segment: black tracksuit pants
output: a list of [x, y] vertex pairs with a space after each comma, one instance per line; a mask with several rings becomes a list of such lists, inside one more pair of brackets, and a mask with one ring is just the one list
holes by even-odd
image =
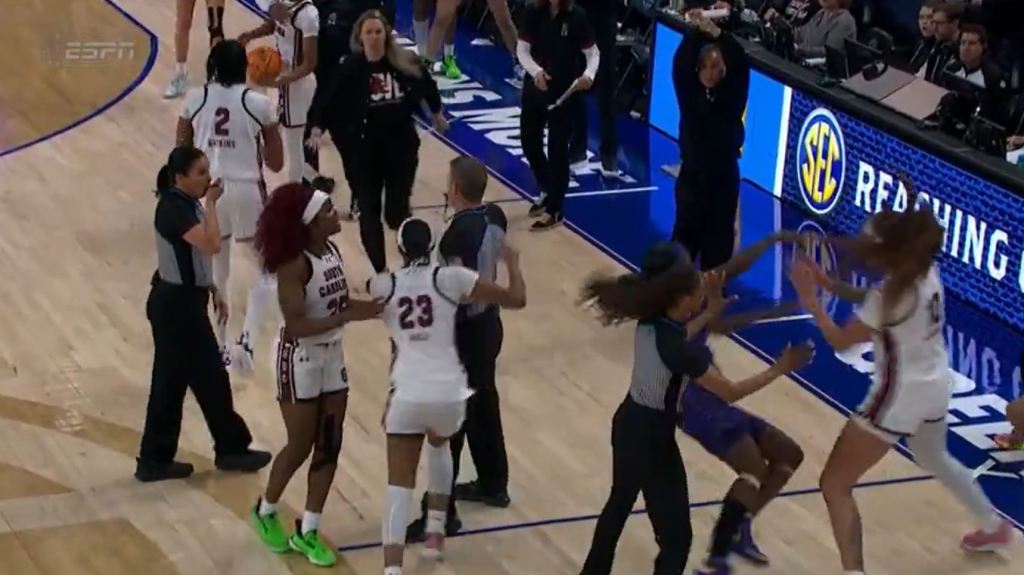
[[219, 456], [244, 452], [253, 440], [246, 424], [234, 408], [229, 376], [222, 362], [217, 341], [208, 316], [209, 291], [205, 289], [185, 288], [157, 281], [152, 287], [146, 306], [154, 342], [154, 358], [151, 387], [139, 457], [139, 461], [159, 465], [173, 462], [178, 447], [186, 389], [191, 389], [202, 412], [214, 441], [214, 452]]
[[[454, 465], [452, 496], [449, 500], [448, 518], [456, 516], [454, 489], [459, 473], [461, 455], [464, 444], [468, 442], [480, 487], [485, 494], [507, 493], [509, 471], [501, 418], [499, 397], [496, 385], [496, 362], [503, 343], [503, 327], [498, 310], [490, 310], [481, 315], [457, 325], [456, 340], [459, 354], [467, 373], [468, 384], [475, 392], [467, 401], [466, 418], [462, 428], [450, 441]], [[421, 505], [425, 516], [426, 510], [426, 495]]]
[[[549, 84], [548, 90], [540, 91], [528, 78], [523, 87], [520, 123], [521, 141], [524, 153], [540, 189], [545, 195], [543, 204], [549, 214], [562, 215], [564, 201], [569, 182], [570, 170], [569, 147], [573, 120], [583, 105], [580, 94], [576, 93], [560, 106], [552, 110], [547, 109], [569, 86], [560, 86], [561, 90], [556, 90]], [[546, 154], [544, 147], [544, 129], [548, 129]]]
[[[599, 66], [592, 91], [596, 100], [599, 115], [600, 143], [600, 158], [602, 162], [614, 164], [618, 148], [616, 129], [615, 90], [618, 80], [616, 76], [616, 50], [617, 20], [612, 8], [612, 3], [602, 1], [587, 5], [586, 14], [595, 35], [595, 41], [601, 55]], [[570, 159], [585, 157], [587, 151], [588, 121], [586, 106], [581, 105], [576, 108], [570, 147]]]
[[723, 264], [732, 258], [735, 241], [735, 225], [738, 203], [740, 177], [738, 161], [731, 161], [717, 166], [704, 163], [688, 167], [684, 162], [675, 184], [676, 216], [673, 239], [684, 246], [702, 270], [710, 270]]
[[347, 141], [342, 145], [352, 147], [343, 151], [343, 161], [347, 155], [349, 160], [346, 164], [346, 173], [350, 186], [354, 191], [360, 214], [359, 218], [360, 236], [365, 251], [375, 271], [380, 274], [387, 268], [384, 231], [382, 220], [393, 230], [397, 230], [401, 223], [411, 215], [410, 200], [418, 164], [419, 138], [411, 121], [407, 128], [382, 132], [368, 129], [367, 133], [376, 135], [351, 143]]
[[687, 476], [675, 437], [674, 418], [669, 413], [642, 406], [627, 397], [618, 409], [613, 419], [612, 430], [613, 463], [611, 492], [598, 520], [591, 547], [580, 575], [607, 575], [611, 573], [616, 546], [638, 496], [642, 492], [659, 549], [654, 568], [653, 575], [682, 575], [692, 544]]

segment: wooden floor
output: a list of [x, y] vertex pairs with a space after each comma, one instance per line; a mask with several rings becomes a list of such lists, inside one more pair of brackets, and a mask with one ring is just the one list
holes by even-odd
[[[17, 575], [258, 574], [324, 572], [293, 556], [275, 556], [263, 550], [244, 519], [266, 476], [227, 476], [212, 471], [210, 441], [195, 404], [188, 399], [180, 455], [199, 467], [194, 479], [144, 486], [131, 479], [147, 395], [152, 346], [142, 307], [154, 263], [150, 188], [169, 148], [179, 103], [160, 99], [172, 68], [173, 1], [118, 0], [123, 9], [159, 36], [160, 55], [150, 76], [120, 103], [68, 133], [0, 158], [0, 459], [0, 573]], [[530, 308], [506, 315], [506, 337], [499, 372], [510, 461], [512, 506], [507, 511], [462, 506], [468, 530], [507, 525], [509, 529], [450, 540], [450, 560], [439, 566], [422, 565], [412, 556], [408, 573], [495, 575], [565, 575], [578, 572], [610, 481], [609, 418], [624, 394], [632, 350], [630, 328], [604, 329], [573, 305], [581, 280], [594, 269], [614, 269], [607, 258], [566, 229], [539, 236], [525, 234], [525, 203], [508, 203], [513, 239], [521, 247], [530, 294]], [[5, 149], [49, 133], [102, 105], [129, 84], [148, 60], [148, 36], [103, 0], [33, 0], [8, 6], [0, 29], [35, 48], [59, 42], [126, 41], [137, 46], [131, 59], [83, 69], [10, 48], [0, 53], [0, 145]], [[863, 509], [870, 573], [881, 575], [951, 574], [1006, 575], [1020, 572], [1024, 545], [1003, 556], [967, 557], [956, 545], [971, 519], [935, 482], [927, 480], [865, 488], [857, 492]], [[389, 348], [383, 326], [363, 323], [346, 332], [346, 355], [353, 384], [341, 467], [323, 521], [323, 533], [339, 546], [378, 542], [385, 491], [383, 444], [379, 421], [385, 395]], [[840, 572], [821, 496], [813, 492], [780, 499], [758, 519], [760, 542], [774, 560], [766, 574], [809, 575]], [[804, 445], [808, 459], [789, 488], [811, 490], [843, 418], [788, 379], [750, 400], [745, 406], [769, 417]], [[278, 449], [284, 437], [266, 357], [253, 381], [235, 379], [237, 403], [261, 446]], [[726, 468], [681, 438], [694, 503], [718, 500], [732, 479]], [[440, 204], [450, 149], [425, 135], [414, 204]], [[616, 574], [649, 573], [655, 548], [647, 519], [632, 518], [619, 547]], [[729, 340], [716, 343], [719, 363], [738, 378], [761, 368], [761, 362]], [[351, 278], [365, 278], [369, 271], [353, 224], [339, 235]], [[337, 573], [380, 573], [379, 549], [346, 551]], [[707, 505], [694, 508], [695, 543], [691, 566], [702, 556], [718, 507]], [[891, 455], [867, 479], [917, 478], [921, 472], [900, 456]], [[205, 51], [203, 15], [197, 13], [190, 70], [200, 79]], [[256, 22], [240, 5], [228, 5], [227, 29], [231, 35]], [[302, 471], [285, 495], [289, 518], [302, 506], [305, 489]], [[513, 193], [492, 182], [490, 198], [513, 198]], [[268, 355], [270, 324], [257, 342], [259, 354]], [[332, 151], [325, 151], [327, 172], [341, 173]], [[532, 527], [514, 525], [570, 517], [577, 520]], [[438, 210], [421, 211], [440, 225]], [[742, 565], [737, 574], [756, 572]]]

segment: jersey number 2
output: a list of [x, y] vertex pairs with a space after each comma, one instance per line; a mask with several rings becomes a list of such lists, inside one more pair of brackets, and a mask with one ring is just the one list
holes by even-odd
[[423, 328], [427, 328], [431, 326], [433, 322], [433, 310], [431, 297], [427, 295], [419, 295], [414, 298], [406, 296], [401, 297], [398, 301], [398, 305], [401, 310], [399, 317], [399, 325], [404, 330], [413, 329], [417, 327]]
[[230, 120], [230, 109], [222, 107], [215, 110], [215, 116], [214, 133], [218, 136], [229, 136], [229, 130], [227, 126]]

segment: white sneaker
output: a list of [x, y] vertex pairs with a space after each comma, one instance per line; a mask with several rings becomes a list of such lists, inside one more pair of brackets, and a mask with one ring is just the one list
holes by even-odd
[[187, 88], [187, 75], [176, 73], [172, 78], [164, 94], [164, 98], [170, 99], [177, 98], [183, 95]]
[[421, 554], [424, 559], [439, 561], [443, 559], [444, 555], [444, 546], [445, 538], [443, 534], [431, 533], [427, 534]]
[[255, 365], [252, 347], [246, 334], [242, 334], [232, 347], [231, 352], [231, 363], [238, 372], [243, 375], [250, 376], [254, 374], [255, 370]]

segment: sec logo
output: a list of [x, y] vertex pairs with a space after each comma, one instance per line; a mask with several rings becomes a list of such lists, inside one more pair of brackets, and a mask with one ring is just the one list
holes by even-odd
[[[795, 248], [792, 257], [796, 257], [796, 250], [799, 250], [820, 268], [826, 275], [833, 276], [838, 273], [838, 260], [834, 250], [828, 241], [826, 232], [814, 221], [806, 220], [797, 229], [797, 233], [805, 238], [803, 249]], [[830, 291], [823, 290], [820, 296], [823, 308], [831, 314], [834, 314], [838, 305], [838, 297]]]
[[807, 117], [803, 125], [797, 145], [796, 159], [800, 192], [807, 206], [814, 212], [821, 215], [829, 213], [837, 204], [842, 192], [844, 182], [846, 154], [844, 137], [838, 120], [828, 109], [818, 108]]

